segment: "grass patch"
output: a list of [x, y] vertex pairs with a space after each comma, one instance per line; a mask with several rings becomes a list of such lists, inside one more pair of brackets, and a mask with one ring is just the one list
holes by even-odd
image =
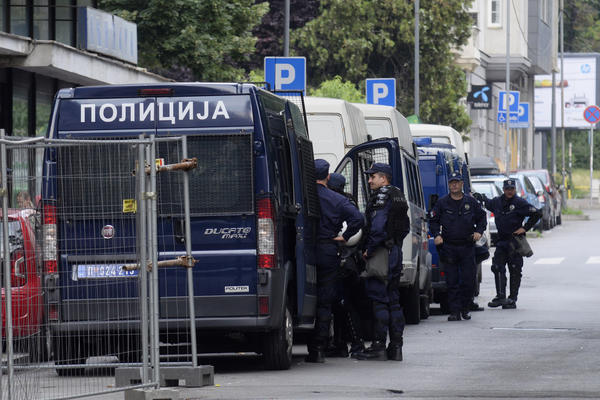
[[583, 215], [583, 211], [566, 207], [562, 210], [562, 214], [567, 215]]

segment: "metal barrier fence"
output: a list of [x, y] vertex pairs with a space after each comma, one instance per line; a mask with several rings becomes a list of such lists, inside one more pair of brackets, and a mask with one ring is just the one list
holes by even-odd
[[[123, 140], [58, 140], [5, 137], [0, 131], [0, 195], [2, 199], [0, 226], [0, 253], [3, 268], [2, 321], [3, 359], [0, 392], [3, 399], [58, 399], [77, 398], [133, 389], [158, 390], [167, 384], [186, 378], [186, 386], [212, 385], [213, 367], [197, 365], [193, 275], [194, 260], [191, 252], [189, 174], [197, 165], [194, 159], [188, 159], [186, 137], [159, 138], [142, 136]], [[163, 320], [171, 315], [177, 316], [177, 329], [171, 329]], [[173, 294], [171, 288], [180, 288], [175, 302], [160, 299]], [[181, 231], [173, 229], [176, 218]]]

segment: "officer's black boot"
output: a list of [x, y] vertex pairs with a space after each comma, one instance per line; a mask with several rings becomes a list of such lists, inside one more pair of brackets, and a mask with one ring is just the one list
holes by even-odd
[[386, 349], [385, 340], [378, 340], [372, 342], [371, 346], [364, 351], [360, 353], [356, 353], [356, 359], [361, 360], [383, 361], [387, 360], [387, 356]]
[[500, 272], [494, 272], [494, 276], [496, 289], [497, 293], [496, 297], [488, 303], [488, 307], [494, 308], [496, 307], [503, 306], [506, 302], [506, 278], [505, 274], [501, 274]]
[[403, 359], [402, 349], [403, 345], [403, 339], [404, 338], [400, 337], [398, 338], [392, 339], [389, 344], [386, 351], [388, 360], [398, 361], [402, 361]]
[[461, 314], [458, 312], [451, 312], [449, 316], [448, 317], [448, 321], [460, 321], [461, 319]]
[[363, 353], [365, 350], [364, 343], [361, 339], [360, 341], [354, 342], [351, 344], [350, 349], [350, 354], [352, 358], [357, 358], [358, 353]]
[[510, 289], [510, 295], [506, 303], [501, 307], [504, 309], [515, 309], [520, 285], [521, 277], [518, 273], [510, 273], [510, 284], [509, 282]]

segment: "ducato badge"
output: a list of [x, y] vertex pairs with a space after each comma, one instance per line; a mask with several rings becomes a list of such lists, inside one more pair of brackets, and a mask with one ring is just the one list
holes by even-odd
[[102, 237], [105, 239], [112, 239], [114, 236], [114, 227], [111, 225], [106, 225], [102, 228], [101, 233]]
[[470, 205], [468, 204], [465, 205], [465, 210], [469, 210], [470, 209]]
[[512, 203], [509, 207], [510, 211], [512, 211], [516, 208], [515, 207]]

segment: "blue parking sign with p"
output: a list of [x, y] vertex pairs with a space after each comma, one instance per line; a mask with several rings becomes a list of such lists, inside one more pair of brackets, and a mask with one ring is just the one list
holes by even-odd
[[366, 103], [369, 104], [383, 105], [396, 107], [396, 78], [381, 78], [377, 79], [373, 78], [374, 79], [366, 79]]
[[296, 90], [306, 92], [306, 57], [265, 57], [264, 61], [265, 75], [265, 81], [270, 85], [272, 90]]

